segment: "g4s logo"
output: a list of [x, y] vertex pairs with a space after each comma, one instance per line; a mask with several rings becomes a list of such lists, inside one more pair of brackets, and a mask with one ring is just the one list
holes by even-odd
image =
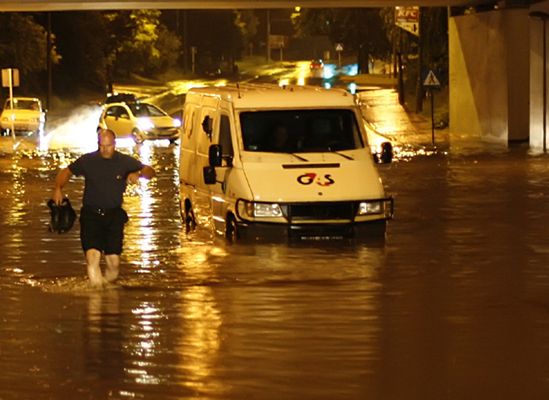
[[298, 176], [297, 179], [298, 182], [303, 185], [311, 185], [313, 182], [320, 186], [329, 186], [335, 183], [335, 182], [329, 173], [322, 176], [318, 175], [315, 173], [305, 173], [305, 174]]

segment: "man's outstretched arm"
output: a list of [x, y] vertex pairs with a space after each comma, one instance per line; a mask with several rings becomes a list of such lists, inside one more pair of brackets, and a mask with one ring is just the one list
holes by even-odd
[[64, 186], [68, 183], [73, 174], [72, 173], [69, 168], [64, 168], [59, 171], [56, 177], [55, 182], [55, 186], [52, 198], [56, 204], [60, 205], [63, 199], [63, 194], [62, 190]]
[[145, 165], [138, 171], [128, 174], [127, 181], [129, 183], [136, 184], [141, 177], [146, 179], [150, 179], [154, 177], [155, 175], [155, 171], [151, 166]]

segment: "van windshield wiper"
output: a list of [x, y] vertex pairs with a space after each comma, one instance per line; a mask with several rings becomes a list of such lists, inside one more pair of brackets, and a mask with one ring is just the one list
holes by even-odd
[[309, 160], [305, 158], [298, 155], [294, 153], [286, 153], [289, 154], [295, 157], [301, 161], [309, 162], [307, 161]]
[[354, 160], [354, 158], [345, 154], [341, 153], [337, 151], [331, 150], [331, 152], [336, 154], [348, 160]]

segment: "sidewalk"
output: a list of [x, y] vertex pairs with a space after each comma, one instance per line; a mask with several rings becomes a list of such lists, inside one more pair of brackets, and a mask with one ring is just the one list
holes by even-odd
[[372, 89], [359, 92], [357, 95], [361, 109], [365, 119], [371, 124], [378, 134], [390, 139], [394, 145], [401, 146], [411, 146], [415, 148], [432, 148], [434, 144], [438, 148], [444, 148], [448, 147], [449, 141], [448, 129], [438, 130], [434, 129], [434, 140], [431, 120], [420, 114], [412, 113], [407, 112], [403, 106], [398, 102], [398, 93], [393, 89]]

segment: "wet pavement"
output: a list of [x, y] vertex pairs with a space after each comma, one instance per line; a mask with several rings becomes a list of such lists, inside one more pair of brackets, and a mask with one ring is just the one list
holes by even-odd
[[[546, 229], [549, 218], [549, 159], [522, 149], [500, 149], [471, 144], [425, 153], [423, 145], [392, 164], [378, 166], [387, 190], [395, 199], [395, 218], [389, 224], [385, 241], [370, 243], [344, 241], [282, 244], [252, 243], [232, 245], [202, 229], [187, 233], [180, 224], [177, 195], [177, 146], [161, 142], [121, 148], [155, 167], [159, 175], [153, 181], [130, 187], [124, 201], [129, 215], [121, 277], [115, 286], [99, 291], [88, 288], [77, 228], [61, 235], [48, 232], [48, 200], [57, 168], [75, 158], [83, 149], [4, 153], [0, 158], [0, 225], [3, 239], [0, 243], [0, 399], [345, 399], [546, 399], [549, 394], [549, 241]], [[74, 179], [66, 189], [78, 209], [82, 182]]]

